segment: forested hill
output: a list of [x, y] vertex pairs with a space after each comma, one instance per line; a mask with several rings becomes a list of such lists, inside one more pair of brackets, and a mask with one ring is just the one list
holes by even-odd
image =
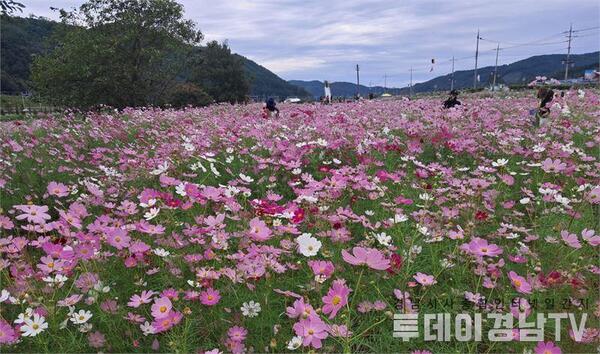
[[[0, 86], [2, 93], [12, 93], [17, 94], [29, 89], [28, 81], [30, 74], [30, 67], [32, 60], [32, 56], [43, 52], [50, 37], [59, 23], [40, 18], [27, 18], [2, 16], [0, 23], [0, 37], [1, 41], [0, 64], [1, 71]], [[250, 95], [262, 97], [267, 96], [277, 96], [282, 98], [291, 96], [306, 97], [311, 95], [303, 89], [290, 84], [267, 69], [240, 55], [234, 54], [243, 61], [245, 72], [251, 83], [250, 88]]]

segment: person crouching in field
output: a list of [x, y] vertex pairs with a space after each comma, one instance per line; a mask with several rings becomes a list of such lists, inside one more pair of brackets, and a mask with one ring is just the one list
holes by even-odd
[[450, 108], [451, 108], [457, 105], [461, 105], [461, 102], [457, 100], [458, 94], [459, 93], [455, 90], [451, 90], [453, 91], [450, 91], [449, 98], [443, 102], [443, 107], [447, 109]]
[[266, 102], [264, 107], [263, 108], [263, 117], [265, 118], [269, 118], [273, 116], [274, 115], [275, 117], [279, 117], [279, 110], [276, 106], [276, 102], [273, 98], [269, 98]]
[[543, 87], [538, 90], [537, 94], [537, 98], [541, 100], [535, 113], [535, 126], [538, 127], [545, 122], [550, 113], [550, 108], [545, 106], [551, 102], [554, 96], [554, 91], [548, 88]]

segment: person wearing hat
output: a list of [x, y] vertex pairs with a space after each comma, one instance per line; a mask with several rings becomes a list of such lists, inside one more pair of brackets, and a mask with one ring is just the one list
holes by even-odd
[[449, 98], [443, 102], [443, 107], [447, 109], [450, 108], [451, 108], [457, 105], [461, 105], [461, 102], [457, 100], [458, 95], [458, 91], [454, 90], [451, 90], [449, 94]]

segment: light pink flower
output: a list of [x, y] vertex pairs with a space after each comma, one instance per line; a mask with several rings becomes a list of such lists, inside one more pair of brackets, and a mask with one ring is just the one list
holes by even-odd
[[303, 341], [303, 346], [312, 346], [317, 349], [322, 348], [322, 340], [328, 337], [327, 329], [327, 325], [318, 317], [309, 317], [298, 322], [293, 325], [293, 329], [298, 336], [302, 337]]
[[518, 292], [526, 294], [531, 294], [532, 292], [532, 288], [531, 284], [527, 282], [525, 278], [520, 276], [516, 273], [514, 271], [510, 271], [508, 275], [511, 282], [513, 286]]
[[168, 316], [172, 308], [172, 304], [169, 298], [167, 297], [162, 297], [155, 299], [154, 303], [151, 308], [151, 312], [152, 316], [156, 319], [160, 319], [165, 317]]
[[572, 234], [565, 230], [564, 230], [562, 231], [561, 232], [561, 237], [564, 242], [570, 247], [577, 249], [580, 249], [582, 246], [576, 234]]
[[58, 197], [65, 197], [69, 195], [68, 187], [66, 185], [52, 181], [48, 184], [47, 188], [48, 194]]
[[424, 273], [419, 272], [418, 271], [414, 277], [414, 278], [417, 282], [423, 286], [429, 286], [433, 285], [437, 283], [437, 281], [433, 275], [428, 275]]
[[256, 217], [249, 221], [250, 230], [247, 233], [252, 240], [260, 242], [268, 240], [272, 236], [272, 232], [267, 226], [265, 222], [261, 220], [257, 217]]
[[360, 247], [354, 247], [352, 250], [353, 254], [351, 254], [345, 250], [342, 250], [342, 258], [348, 263], [354, 265], [366, 265], [372, 269], [381, 270], [387, 270], [390, 266], [390, 261], [384, 257], [383, 253], [377, 249]]

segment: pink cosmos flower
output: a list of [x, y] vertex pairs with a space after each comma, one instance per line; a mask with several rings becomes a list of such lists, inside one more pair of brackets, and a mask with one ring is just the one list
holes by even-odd
[[156, 319], [160, 319], [165, 317], [168, 316], [172, 308], [172, 304], [169, 298], [165, 297], [162, 297], [155, 299], [154, 303], [151, 307], [151, 312], [152, 316]]
[[342, 258], [348, 263], [354, 265], [366, 265], [372, 269], [381, 270], [387, 270], [390, 266], [390, 261], [384, 257], [383, 253], [377, 249], [360, 247], [354, 247], [352, 250], [353, 254], [351, 254], [345, 250], [342, 250]]
[[326, 296], [323, 297], [322, 300], [324, 304], [322, 311], [325, 314], [329, 314], [329, 319], [333, 319], [336, 315], [339, 310], [348, 303], [348, 296], [351, 291], [351, 289], [346, 286], [344, 280], [337, 280], [333, 282], [333, 283]]
[[335, 268], [333, 263], [330, 261], [323, 261], [317, 260], [319, 261], [308, 261], [308, 264], [315, 275], [322, 275], [328, 278], [333, 274]]
[[590, 203], [595, 204], [600, 204], [600, 187], [594, 187], [590, 192], [587, 197], [587, 199]]
[[14, 223], [6, 216], [2, 215], [0, 215], [0, 228], [2, 228], [8, 230], [12, 229], [14, 227]]
[[561, 237], [564, 242], [570, 247], [577, 249], [580, 249], [582, 246], [576, 234], [570, 234], [567, 230], [563, 230], [562, 232], [561, 230]]
[[476, 237], [471, 240], [468, 244], [461, 245], [461, 249], [476, 256], [482, 256], [480, 257], [486, 256], [495, 257], [502, 254], [503, 250], [498, 246], [494, 244], [488, 244], [488, 241], [484, 239]]
[[548, 342], [538, 342], [537, 346], [533, 349], [536, 354], [560, 354], [562, 353], [561, 349], [552, 342]]
[[52, 181], [48, 184], [47, 188], [48, 194], [58, 197], [65, 197], [69, 195], [68, 188], [66, 185]]
[[340, 325], [334, 324], [333, 326], [332, 324], [328, 330], [329, 333], [334, 337], [348, 338], [352, 336], [353, 332], [348, 330], [347, 326], [345, 325]]
[[0, 319], [0, 344], [12, 344], [17, 341], [18, 337], [17, 333], [11, 325], [3, 319]]
[[414, 278], [417, 282], [423, 286], [429, 286], [433, 285], [437, 283], [437, 281], [433, 275], [428, 275], [424, 273], [417, 272]]
[[220, 293], [219, 291], [212, 288], [210, 288], [200, 293], [200, 302], [205, 305], [210, 306], [216, 305], [219, 301], [221, 297], [220, 298]]
[[315, 316], [315, 312], [312, 306], [308, 303], [304, 303], [304, 298], [299, 299], [295, 300], [292, 306], [286, 308], [286, 314], [291, 318], [296, 318], [300, 317], [303, 318], [307, 318], [311, 316]]
[[166, 331], [179, 323], [183, 317], [181, 313], [176, 311], [169, 311], [165, 317], [157, 318], [152, 322], [152, 326], [155, 330], [155, 333], [160, 333]]
[[115, 228], [107, 232], [107, 240], [110, 245], [120, 250], [124, 248], [129, 246], [129, 243], [131, 239], [128, 235], [126, 230], [119, 228]]
[[257, 217], [256, 217], [249, 221], [250, 230], [247, 233], [250, 238], [255, 241], [260, 242], [268, 240], [272, 236], [272, 231], [268, 228], [265, 222], [261, 220]]
[[14, 208], [24, 213], [16, 216], [16, 220], [21, 220], [26, 219], [28, 223], [42, 224], [46, 223], [46, 220], [50, 220], [51, 216], [47, 213], [49, 209], [48, 206], [26, 205], [15, 205]]
[[241, 342], [245, 340], [248, 333], [248, 332], [244, 327], [234, 326], [230, 328], [229, 329], [227, 333], [230, 339], [234, 341]]
[[552, 173], [558, 173], [566, 169], [567, 165], [559, 159], [553, 160], [550, 158], [548, 158], [542, 162], [542, 166], [541, 167], [545, 172]]
[[93, 332], [88, 333], [88, 342], [90, 346], [97, 349], [103, 347], [105, 343], [105, 337], [101, 332], [97, 331]]
[[327, 328], [328, 327], [320, 318], [316, 317], [309, 317], [298, 322], [294, 324], [293, 328], [295, 332], [298, 336], [302, 337], [303, 341], [303, 346], [312, 346], [317, 349], [322, 348], [322, 340], [328, 337]]
[[581, 233], [582, 236], [585, 241], [590, 245], [594, 247], [600, 245], [600, 237], [599, 235], [595, 235], [595, 231], [594, 230], [590, 230], [586, 228]]
[[516, 273], [514, 271], [510, 271], [508, 275], [510, 279], [512, 284], [518, 292], [526, 294], [531, 294], [532, 292], [532, 288], [531, 284], [526, 281], [526, 279], [520, 276]]

